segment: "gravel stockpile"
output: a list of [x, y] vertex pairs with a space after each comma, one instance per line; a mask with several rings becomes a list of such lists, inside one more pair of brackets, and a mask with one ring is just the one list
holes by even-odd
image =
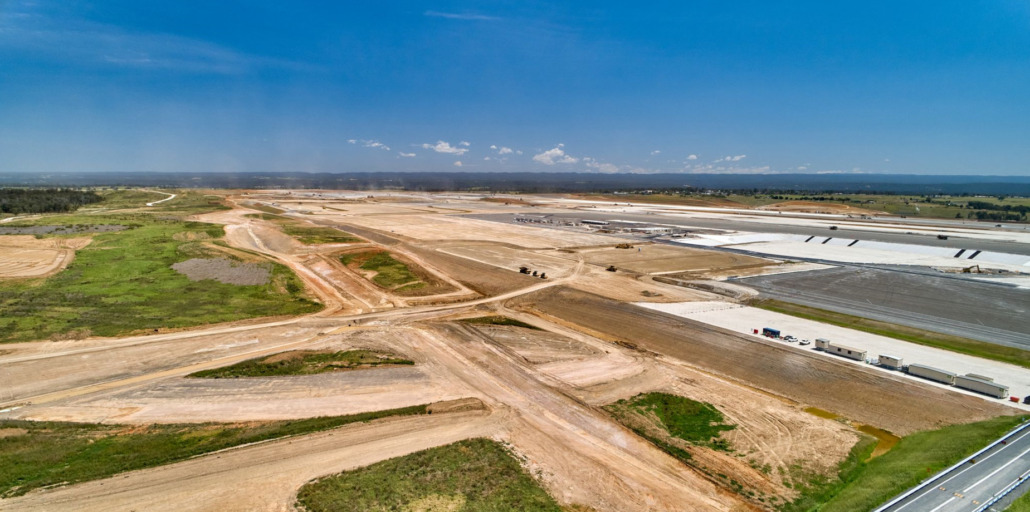
[[209, 259], [194, 258], [172, 265], [172, 269], [186, 276], [192, 281], [211, 279], [227, 284], [242, 285], [260, 285], [267, 284], [271, 276], [270, 268], [263, 264], [235, 262], [224, 258]]
[[120, 231], [125, 229], [129, 226], [112, 224], [99, 224], [97, 225], [51, 225], [29, 226], [10, 226], [0, 227], [0, 235], [35, 235], [58, 234], [95, 233]]

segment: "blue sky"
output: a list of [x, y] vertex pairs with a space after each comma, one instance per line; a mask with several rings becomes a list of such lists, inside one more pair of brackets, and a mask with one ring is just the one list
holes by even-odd
[[51, 172], [100, 171], [327, 171], [839, 172], [1030, 175], [1030, 4], [1027, 0], [903, 2], [712, 1], [632, 2], [321, 2], [0, 0], [0, 171]]

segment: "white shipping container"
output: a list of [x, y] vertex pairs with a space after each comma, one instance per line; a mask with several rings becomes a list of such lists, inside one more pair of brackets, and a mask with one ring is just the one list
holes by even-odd
[[997, 398], [1006, 398], [1009, 394], [1009, 390], [1007, 386], [1002, 385], [992, 382], [968, 376], [955, 376], [955, 386], [965, 389], [985, 394]]
[[861, 361], [865, 361], [867, 353], [866, 351], [840, 345], [834, 344], [829, 344], [828, 348], [824, 349], [829, 353], [852, 359]]
[[895, 369], [901, 369], [903, 366], [903, 358], [893, 356], [889, 355], [882, 354], [878, 356], [878, 361], [879, 365], [890, 368]]
[[923, 365], [915, 364], [910, 364], [908, 367], [908, 373], [914, 375], [950, 385], [954, 385], [955, 383], [956, 374], [946, 371]]

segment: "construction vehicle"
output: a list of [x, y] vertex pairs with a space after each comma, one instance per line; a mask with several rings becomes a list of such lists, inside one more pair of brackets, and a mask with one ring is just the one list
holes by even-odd
[[976, 274], [982, 273], [982, 272], [978, 264], [972, 266], [963, 268], [962, 271], [964, 273], [978, 273]]
[[939, 234], [937, 235], [937, 239], [942, 240], [947, 240], [948, 238], [948, 236], [947, 235]]
[[606, 270], [610, 272], [616, 272], [617, 270], [617, 268], [613, 265], [611, 265], [607, 267]]

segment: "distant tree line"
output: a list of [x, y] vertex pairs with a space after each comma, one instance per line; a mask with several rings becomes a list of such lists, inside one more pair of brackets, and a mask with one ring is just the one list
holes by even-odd
[[99, 202], [104, 198], [93, 191], [62, 188], [0, 188], [0, 213], [11, 214], [28, 214], [70, 212], [84, 205]]
[[1018, 214], [1025, 215], [1030, 211], [1030, 206], [1022, 205], [1001, 205], [993, 203], [981, 201], [967, 201], [967, 207], [971, 209], [996, 211], [1011, 212], [1017, 212]]

